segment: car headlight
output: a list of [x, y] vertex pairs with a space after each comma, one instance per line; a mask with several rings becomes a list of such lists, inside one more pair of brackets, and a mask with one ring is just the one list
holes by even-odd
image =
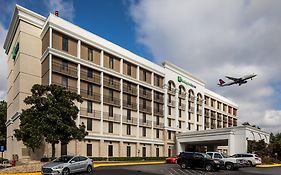
[[241, 161], [237, 159], [236, 158], [236, 163], [241, 163], [243, 161]]
[[216, 160], [213, 161], [215, 162], [213, 163], [220, 164], [220, 162]]
[[63, 169], [65, 167], [61, 165], [60, 165], [53, 168], [54, 169]]

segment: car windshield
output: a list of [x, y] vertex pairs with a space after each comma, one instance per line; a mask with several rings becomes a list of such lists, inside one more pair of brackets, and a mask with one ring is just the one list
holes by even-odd
[[229, 156], [224, 153], [220, 154], [224, 157], [222, 158], [226, 158], [231, 157]]
[[203, 158], [211, 159], [211, 156], [207, 154], [203, 153], [201, 154], [205, 157]]
[[61, 162], [66, 163], [74, 157], [72, 156], [64, 156], [60, 157], [54, 160], [54, 162]]

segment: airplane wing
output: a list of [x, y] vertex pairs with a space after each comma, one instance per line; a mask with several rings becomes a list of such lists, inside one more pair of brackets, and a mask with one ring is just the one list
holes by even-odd
[[227, 76], [224, 76], [227, 78], [234, 81], [237, 81], [241, 78], [236, 78]]
[[225, 86], [229, 86], [235, 84], [236, 84], [238, 83], [234, 81], [232, 82], [223, 84], [219, 84], [219, 86], [224, 87]]

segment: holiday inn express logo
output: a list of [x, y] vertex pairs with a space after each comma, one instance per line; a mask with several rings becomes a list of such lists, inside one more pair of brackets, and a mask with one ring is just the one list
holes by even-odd
[[178, 76], [178, 82], [181, 82], [187, 85], [193, 87], [191, 88], [196, 88], [196, 86], [189, 82], [183, 79], [182, 77]]

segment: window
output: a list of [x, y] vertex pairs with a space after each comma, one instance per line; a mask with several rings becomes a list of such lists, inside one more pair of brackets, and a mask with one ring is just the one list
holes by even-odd
[[182, 117], [182, 113], [180, 108], [179, 111], [179, 117]]
[[127, 135], [131, 135], [131, 125], [127, 125]]
[[61, 68], [63, 69], [61, 70], [68, 71], [68, 62], [63, 60], [62, 63], [61, 67], [62, 66]]
[[188, 112], [188, 120], [191, 120], [191, 112]]
[[159, 88], [160, 86], [160, 77], [158, 76], [156, 77], [157, 81], [156, 79], [157, 85]]
[[160, 157], [159, 156], [160, 151], [159, 148], [156, 148], [156, 157]]
[[87, 144], [87, 156], [92, 156], [92, 144]]
[[144, 69], [143, 72], [144, 81], [147, 81], [147, 77], [146, 72]]
[[91, 118], [87, 118], [87, 129], [88, 131], [92, 131], [92, 119]]
[[216, 159], [221, 159], [222, 157], [220, 154], [216, 153], [214, 155], [215, 160]]
[[64, 76], [62, 76], [62, 83], [61, 83], [63, 87], [68, 88], [68, 78]]
[[127, 146], [127, 157], [131, 157], [131, 146]]
[[109, 108], [109, 116], [112, 117], [113, 117], [113, 106], [110, 105]]
[[87, 111], [88, 113], [92, 113], [93, 111], [93, 103], [91, 101], [87, 101]]
[[113, 122], [108, 122], [108, 131], [109, 133], [113, 133]]
[[199, 131], [199, 126], [198, 124], [196, 130]]
[[146, 109], [146, 100], [143, 100], [143, 108]]
[[168, 114], [171, 115], [171, 106], [168, 106]]
[[188, 123], [188, 129], [191, 130], [191, 123]]
[[171, 103], [171, 94], [168, 94], [168, 102]]
[[110, 99], [112, 102], [114, 98], [113, 90], [111, 89], [109, 89], [109, 93]]
[[88, 84], [87, 89], [87, 95], [89, 96], [93, 96], [93, 85], [92, 84]]
[[143, 95], [146, 96], [146, 88], [143, 88]]
[[159, 125], [160, 123], [160, 117], [158, 116], [156, 116], [156, 125]]
[[159, 129], [156, 129], [156, 138], [160, 138]]
[[88, 49], [88, 59], [89, 61], [93, 61], [93, 49], [89, 48]]
[[109, 84], [112, 85], [114, 84], [114, 78], [113, 77], [109, 77]]
[[171, 131], [168, 131], [168, 139], [171, 140], [172, 139], [172, 135]]
[[[67, 155], [67, 144], [63, 143], [61, 143], [61, 155]], [[77, 158], [78, 158], [78, 157], [77, 156]]]
[[142, 147], [142, 157], [146, 157], [146, 147]]
[[131, 76], [131, 64], [128, 63], [127, 66], [127, 75]]
[[93, 78], [93, 70], [89, 68], [88, 67], [87, 74], [88, 79], [89, 78]]
[[108, 157], [113, 157], [113, 145], [108, 145]]
[[131, 120], [131, 110], [128, 109], [127, 112], [127, 120]]
[[146, 117], [146, 113], [143, 113], [143, 123], [146, 123], [146, 119], [147, 121]]
[[129, 95], [127, 95], [127, 105], [131, 105], [131, 96]]
[[181, 100], [181, 98], [179, 98], [179, 106], [181, 106], [182, 105]]
[[168, 157], [171, 157], [172, 151], [170, 147], [168, 150]]
[[182, 126], [182, 124], [180, 120], [179, 122], [179, 128], [183, 127]]
[[109, 57], [109, 68], [114, 69], [114, 58], [113, 57]]
[[142, 130], [143, 132], [142, 133], [143, 137], [146, 137], [146, 128], [144, 126]]
[[170, 123], [172, 123], [170, 118], [168, 118], [168, 125], [170, 128], [172, 124]]
[[62, 50], [68, 52], [68, 38], [65, 36], [63, 36], [62, 39]]

